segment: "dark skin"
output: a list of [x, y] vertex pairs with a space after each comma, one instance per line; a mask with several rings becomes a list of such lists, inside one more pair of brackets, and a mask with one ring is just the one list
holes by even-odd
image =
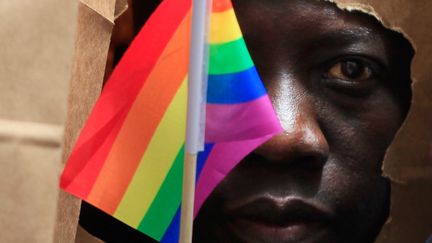
[[[400, 35], [385, 29], [373, 18], [357, 12], [348, 13], [339, 9], [333, 4], [315, 0], [233, 0], [234, 5], [247, 45], [285, 131], [260, 147], [247, 157], [223, 180], [203, 206], [194, 224], [194, 242], [203, 243], [280, 242], [365, 243], [373, 242], [388, 215], [390, 187], [388, 181], [382, 177], [381, 164], [385, 151], [405, 117], [408, 110], [411, 97], [409, 71], [413, 51], [408, 42]], [[80, 224], [91, 233], [108, 242], [156, 242], [148, 237], [103, 213], [90, 205], [83, 203], [80, 219]], [[160, 0], [149, 0], [152, 4], [133, 0], [134, 17], [141, 17], [155, 7]], [[125, 48], [113, 39], [112, 51], [121, 52]], [[133, 24], [139, 26], [144, 20], [134, 19]]]
[[234, 0], [233, 4], [249, 50], [271, 99], [284, 131], [261, 146], [248, 156], [223, 180], [204, 205], [195, 222], [194, 242], [276, 242], [365, 243], [374, 241], [388, 215], [390, 190], [388, 180], [382, 176], [381, 163], [386, 150], [405, 117], [409, 106], [410, 95], [409, 66], [412, 55], [412, 48], [401, 36], [384, 28], [373, 18], [360, 13], [351, 13], [340, 10], [333, 4], [319, 1], [279, 0]]

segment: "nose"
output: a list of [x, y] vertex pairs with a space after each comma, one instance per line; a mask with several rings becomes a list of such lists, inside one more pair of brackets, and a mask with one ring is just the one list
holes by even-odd
[[274, 137], [256, 149], [254, 153], [263, 158], [266, 162], [277, 163], [285, 165], [294, 165], [304, 167], [312, 167], [314, 168], [323, 166], [329, 155], [329, 145], [327, 140], [320, 125], [316, 107], [313, 96], [308, 93], [301, 85], [295, 85], [285, 82], [283, 85], [277, 84], [267, 88], [277, 114], [284, 130], [284, 132]]

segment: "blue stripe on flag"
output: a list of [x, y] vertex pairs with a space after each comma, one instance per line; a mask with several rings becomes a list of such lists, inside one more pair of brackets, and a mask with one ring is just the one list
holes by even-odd
[[164, 235], [160, 242], [163, 243], [177, 243], [179, 242], [180, 230], [180, 210], [181, 206], [180, 206], [177, 211], [174, 217]]
[[[180, 215], [181, 205], [177, 210], [177, 211], [170, 224], [160, 242], [163, 243], [178, 243], [179, 241], [180, 229]], [[203, 151], [198, 154], [197, 163], [196, 178], [197, 180], [211, 151], [214, 145], [215, 144], [205, 144], [205, 146], [204, 151]]]
[[229, 74], [215, 75], [209, 75], [208, 86], [207, 103], [214, 104], [232, 104], [246, 102], [259, 98], [266, 94], [266, 90], [262, 83], [260, 78], [255, 67], [253, 67], [248, 69], [241, 72]]
[[215, 144], [205, 144], [204, 151], [198, 153], [197, 163], [196, 174], [196, 181], [197, 181], [199, 177], [207, 159], [214, 145]]

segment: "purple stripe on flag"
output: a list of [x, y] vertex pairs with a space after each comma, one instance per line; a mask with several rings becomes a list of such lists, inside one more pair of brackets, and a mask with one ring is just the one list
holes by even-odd
[[206, 133], [205, 135], [207, 143], [216, 143], [230, 141], [238, 141], [242, 140], [255, 139], [265, 135], [272, 134], [276, 131], [282, 131], [281, 127], [267, 94], [255, 100], [248, 102], [236, 104], [223, 105], [221, 104], [207, 104], [206, 113]]
[[244, 141], [228, 142], [219, 143], [215, 144], [205, 164], [197, 183], [196, 189], [194, 215], [195, 218], [203, 203], [214, 189], [233, 168], [247, 155], [257, 147], [268, 140], [277, 133], [273, 131], [271, 134], [258, 138]]

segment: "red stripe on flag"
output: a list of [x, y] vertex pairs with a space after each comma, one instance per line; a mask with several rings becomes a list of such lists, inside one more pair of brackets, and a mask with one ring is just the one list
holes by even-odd
[[104, 161], [121, 126], [121, 124], [127, 115], [127, 110], [124, 110], [117, 115], [95, 134], [91, 140], [83, 144], [79, 147], [75, 147], [74, 150], [69, 159], [68, 165], [63, 173], [60, 183], [60, 187], [69, 192], [82, 199], [86, 198], [95, 180], [94, 171], [99, 171], [103, 161]]
[[190, 21], [189, 15], [187, 15], [170, 42], [136, 99], [114, 143], [102, 169], [88, 197], [88, 201], [93, 203], [107, 212], [113, 214], [129, 185], [130, 181], [134, 175], [137, 168], [162, 118], [180, 86], [184, 82], [187, 72], [188, 64]]
[[[99, 173], [124, 120], [138, 93], [156, 64], [160, 56], [190, 8], [190, 0], [181, 1], [177, 0], [164, 0], [142, 29], [125, 54], [108, 81], [100, 97], [96, 103], [80, 135], [66, 167], [62, 175], [61, 187], [73, 194], [86, 198], [90, 191]], [[81, 175], [84, 168], [87, 172]], [[137, 76], [141, 78], [132, 78]], [[153, 37], [157, 34], [157, 38]]]

